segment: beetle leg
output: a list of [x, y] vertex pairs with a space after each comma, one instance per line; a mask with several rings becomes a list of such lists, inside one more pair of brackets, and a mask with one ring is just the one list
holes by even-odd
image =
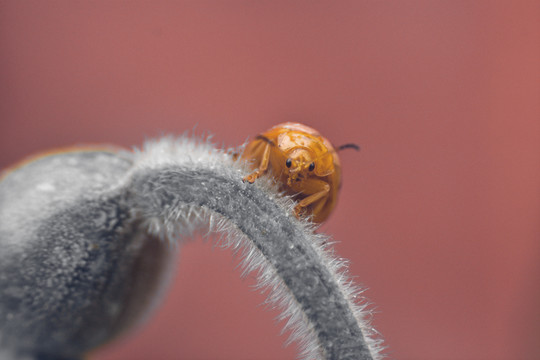
[[266, 142], [262, 158], [260, 163], [258, 169], [243, 178], [243, 182], [247, 182], [252, 183], [263, 174], [267, 171], [269, 163], [270, 153], [270, 144]]
[[326, 182], [322, 180], [310, 178], [312, 179], [305, 179], [302, 185], [304, 194], [308, 194], [310, 195], [303, 199], [294, 207], [295, 214], [298, 218], [302, 214], [306, 207], [322, 199], [327, 197], [330, 191], [330, 185]]

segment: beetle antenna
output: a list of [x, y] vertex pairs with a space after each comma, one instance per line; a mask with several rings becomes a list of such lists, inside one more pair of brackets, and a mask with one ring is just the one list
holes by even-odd
[[274, 142], [265, 136], [263, 135], [260, 135], [256, 136], [256, 139], [259, 139], [264, 141], [274, 146], [275, 146]]
[[360, 147], [356, 144], [352, 143], [347, 143], [349, 144], [344, 144], [340, 146], [339, 146], [337, 150], [339, 151], [350, 148], [357, 150], [355, 151], [360, 151]]

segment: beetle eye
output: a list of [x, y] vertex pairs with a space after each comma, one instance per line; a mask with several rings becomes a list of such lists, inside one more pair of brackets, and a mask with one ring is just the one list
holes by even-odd
[[289, 169], [290, 168], [292, 164], [292, 161], [289, 157], [286, 161], [286, 165]]
[[309, 166], [308, 170], [311, 171], [313, 171], [315, 167], [315, 163], [313, 161]]

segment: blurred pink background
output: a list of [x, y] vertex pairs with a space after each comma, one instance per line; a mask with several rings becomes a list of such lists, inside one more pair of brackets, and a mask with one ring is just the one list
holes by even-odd
[[[78, 143], [110, 143], [128, 147], [141, 145], [144, 139], [168, 133], [179, 134], [197, 125], [197, 132], [210, 131], [218, 143], [233, 147], [280, 121], [301, 121], [318, 129], [334, 143], [358, 142], [363, 151], [342, 153], [344, 184], [336, 211], [323, 229], [337, 240], [338, 254], [351, 260], [350, 270], [357, 283], [370, 289], [364, 294], [375, 304], [374, 325], [384, 337], [391, 359], [540, 359], [540, 3], [536, 1], [265, 1], [123, 1], [0, 1], [0, 167], [6, 167], [35, 152]], [[240, 280], [235, 258], [199, 240], [186, 245], [182, 250], [176, 279], [164, 304], [150, 321], [135, 333], [96, 352], [92, 360], [136, 359], [295, 359], [295, 346], [282, 347], [286, 338], [273, 318], [278, 314], [259, 306], [264, 297], [252, 290], [253, 279]]]

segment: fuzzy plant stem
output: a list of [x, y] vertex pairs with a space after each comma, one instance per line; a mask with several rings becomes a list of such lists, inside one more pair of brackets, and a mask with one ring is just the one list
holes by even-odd
[[246, 164], [209, 143], [184, 136], [178, 139], [168, 138], [147, 142], [143, 149], [131, 152], [87, 150], [59, 153], [39, 158], [9, 173], [0, 183], [0, 359], [18, 360], [37, 359], [78, 359], [141, 322], [159, 300], [172, 271], [177, 247], [196, 232], [203, 230], [224, 235], [216, 240], [218, 245], [231, 248], [242, 255], [244, 274], [255, 272], [259, 287], [268, 293], [267, 303], [282, 310], [280, 320], [286, 320], [285, 330], [290, 331], [290, 340], [299, 343], [301, 360], [368, 360], [381, 358], [379, 342], [368, 321], [370, 313], [361, 302], [360, 292], [347, 277], [345, 262], [335, 256], [327, 236], [316, 232], [313, 223], [295, 218], [293, 199], [280, 195], [271, 177], [262, 177], [253, 184], [243, 183], [242, 179], [249, 171]]
[[362, 331], [371, 332], [363, 318], [365, 314], [354, 303], [354, 292], [345, 284], [344, 275], [337, 267], [337, 260], [324, 248], [325, 238], [314, 233], [314, 228], [304, 221], [297, 220], [292, 214], [292, 204], [276, 199], [275, 193], [264, 187], [242, 182], [242, 172], [236, 167], [221, 161], [191, 161], [187, 163], [163, 164], [133, 173], [129, 187], [135, 196], [129, 196], [134, 202], [130, 207], [141, 212], [144, 219], [163, 219], [153, 227], [157, 232], [170, 231], [181, 217], [191, 213], [203, 218], [202, 222], [221, 223], [216, 229], [231, 233], [229, 244], [236, 248], [244, 246], [244, 265], [248, 271], [257, 269], [259, 273], [260, 287], [271, 287], [270, 301], [284, 309], [284, 317], [288, 317], [293, 339], [299, 341], [303, 349], [303, 357], [311, 359], [344, 360], [365, 360], [379, 358], [377, 343]]

